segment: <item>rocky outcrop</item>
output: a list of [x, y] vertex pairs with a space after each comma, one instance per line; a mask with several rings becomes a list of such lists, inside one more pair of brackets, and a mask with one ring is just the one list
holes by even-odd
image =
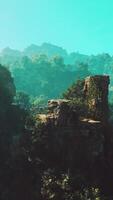
[[65, 127], [73, 125], [74, 127], [76, 120], [77, 122], [77, 118], [78, 118], [75, 111], [71, 108], [69, 102], [70, 104], [70, 101], [65, 99], [57, 99], [59, 100], [55, 99], [57, 100], [49, 100], [48, 103], [48, 114], [44, 115], [45, 114], [41, 114], [37, 116], [40, 121], [44, 123], [50, 123], [54, 126], [56, 127], [57, 126], [62, 127], [67, 126]]
[[95, 75], [97, 76], [91, 76], [86, 78], [84, 88], [84, 92], [88, 107], [90, 115], [90, 117], [94, 118], [95, 119], [100, 120], [104, 122], [107, 120], [108, 116], [108, 109], [109, 111], [108, 104], [108, 92], [109, 82], [110, 84], [109, 76]]
[[[93, 109], [93, 105], [91, 100], [91, 106], [88, 107], [89, 110], [93, 111], [93, 115], [90, 115], [90, 118], [83, 117], [79, 116], [73, 108], [68, 100], [64, 99], [59, 99], [55, 100], [50, 100], [48, 103], [48, 114], [41, 114], [36, 116], [36, 123], [29, 135], [29, 141], [28, 138], [28, 133], [26, 136], [25, 143], [28, 139], [27, 151], [28, 157], [28, 162], [36, 167], [32, 170], [31, 175], [33, 178], [33, 173], [37, 169], [41, 169], [44, 173], [42, 174], [41, 181], [42, 181], [43, 174], [47, 174], [48, 171], [52, 171], [54, 173], [55, 177], [54, 183], [58, 182], [56, 177], [62, 177], [61, 174], [66, 174], [71, 177], [70, 186], [71, 190], [79, 192], [85, 189], [83, 188], [101, 188], [105, 193], [112, 192], [113, 184], [112, 172], [113, 170], [112, 141], [110, 144], [111, 136], [111, 129], [107, 121], [104, 125], [103, 118], [100, 118], [101, 114], [101, 111], [105, 111], [103, 105], [99, 111], [98, 106]], [[107, 106], [107, 93], [108, 87], [106, 87], [106, 91], [102, 90], [103, 86], [103, 83], [105, 83], [106, 77], [101, 77], [91, 77], [86, 80], [84, 89], [85, 97], [89, 105], [91, 99], [97, 99], [99, 93], [100, 91], [102, 95], [101, 100], [102, 105], [105, 101]], [[98, 84], [94, 85], [96, 89], [96, 94], [92, 89], [92, 96], [89, 95], [90, 86], [90, 82], [92, 79], [96, 80], [96, 78], [100, 80], [100, 83], [102, 78], [102, 85], [98, 91]], [[49, 178], [47, 184], [50, 183], [50, 189], [52, 185], [51, 177], [48, 173]], [[53, 190], [58, 194], [62, 190], [57, 190], [54, 184]], [[28, 183], [27, 177], [26, 179], [25, 175], [25, 170], [24, 172], [24, 176]], [[66, 189], [66, 193], [70, 193], [70, 191]], [[48, 187], [45, 189], [48, 194]], [[31, 178], [30, 183], [28, 187], [31, 186]], [[98, 115], [95, 114], [98, 110]], [[30, 145], [30, 151], [28, 150]], [[65, 197], [60, 199], [66, 199]], [[104, 115], [107, 114], [103, 112]], [[106, 85], [108, 85], [108, 81]], [[105, 117], [104, 120], [105, 123]]]
[[105, 153], [104, 150], [105, 138], [103, 122], [100, 120], [91, 119], [83, 118], [78, 117], [76, 112], [70, 107], [70, 101], [68, 100], [63, 99], [60, 99], [56, 100], [50, 100], [48, 103], [48, 114], [46, 115], [38, 115], [38, 119], [40, 119], [41, 123], [43, 123], [45, 128], [43, 128], [42, 134], [46, 133], [46, 137], [51, 137], [51, 147], [51, 151], [54, 156], [50, 158], [50, 162], [53, 162], [55, 166], [59, 161], [60, 165], [66, 166], [69, 165], [79, 168], [83, 169], [94, 165], [99, 158], [103, 158]]
[[70, 163], [74, 166], [78, 165], [77, 166], [78, 168], [82, 168], [95, 165], [98, 159], [103, 159], [106, 153], [104, 152], [106, 151], [105, 144], [110, 141], [106, 135], [107, 126], [108, 100], [108, 94], [109, 76], [94, 76], [86, 78], [84, 88], [83, 87], [84, 93], [84, 97], [86, 101], [88, 106], [88, 110], [90, 118], [82, 117], [82, 119], [70, 105], [70, 100], [63, 99], [49, 100], [48, 103], [48, 114], [44, 115], [38, 115], [38, 119], [44, 124], [45, 128], [42, 132], [42, 135], [46, 130], [46, 134], [50, 136], [52, 142], [51, 147], [51, 151], [55, 153], [51, 161], [54, 160], [55, 163], [59, 162], [66, 165]]

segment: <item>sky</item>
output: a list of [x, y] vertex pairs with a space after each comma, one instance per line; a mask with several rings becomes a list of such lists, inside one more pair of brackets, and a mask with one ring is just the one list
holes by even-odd
[[109, 53], [113, 55], [113, 0], [0, 0], [0, 49], [4, 48], [8, 46], [14, 49], [23, 49], [31, 44], [35, 44], [40, 45], [45, 42], [51, 43], [60, 46], [64, 48], [69, 52], [77, 51], [81, 53], [88, 54]]

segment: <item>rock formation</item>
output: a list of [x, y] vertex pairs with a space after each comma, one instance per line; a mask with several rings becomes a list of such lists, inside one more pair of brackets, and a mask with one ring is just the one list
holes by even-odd
[[[41, 182], [38, 188], [42, 187], [42, 178], [48, 172], [50, 187], [50, 192], [52, 187], [51, 177], [50, 175], [52, 172], [55, 176], [55, 180], [54, 183], [58, 182], [57, 178], [64, 174], [68, 174], [71, 179], [70, 186], [70, 190], [65, 191], [66, 193], [70, 193], [70, 191], [77, 192], [84, 190], [84, 188], [92, 188], [101, 189], [105, 194], [110, 193], [112, 194], [113, 182], [112, 172], [113, 170], [113, 151], [112, 144], [113, 139], [111, 140], [112, 131], [105, 116], [108, 111], [108, 102], [107, 98], [108, 90], [109, 78], [105, 76], [96, 76], [92, 77], [88, 77], [85, 81], [84, 92], [84, 98], [88, 105], [89, 118], [86, 118], [86, 116], [82, 117], [73, 108], [70, 103], [70, 100], [64, 99], [57, 99], [48, 101], [48, 114], [38, 114], [36, 117], [36, 122], [35, 126], [33, 125], [31, 132], [28, 139], [28, 135], [27, 133], [24, 141], [28, 140], [27, 146], [28, 162], [33, 166], [33, 170], [27, 172], [27, 177], [25, 171], [22, 173], [20, 184], [17, 188], [21, 188], [21, 180], [23, 184], [23, 180], [27, 180], [28, 183], [26, 188], [32, 187], [33, 173], [34, 173], [36, 193], [37, 191], [37, 187], [36, 176], [38, 177], [37, 180]], [[54, 184], [53, 190], [53, 194], [55, 195], [55, 193], [60, 195], [61, 190], [57, 189]], [[37, 176], [37, 169], [41, 171], [42, 177]], [[47, 183], [46, 193], [48, 193], [48, 181]], [[68, 199], [66, 198], [59, 198], [53, 198], [56, 199]], [[31, 174], [30, 179], [28, 181], [30, 172]], [[30, 198], [31, 194], [26, 197], [31, 199]], [[27, 192], [31, 190], [28, 188]], [[48, 198], [41, 198], [44, 199], [50, 199]], [[24, 173], [24, 179], [22, 178]]]
[[[70, 106], [70, 101], [65, 99], [61, 99], [53, 100], [48, 101], [48, 115], [38, 115], [38, 119], [44, 124], [46, 132], [51, 135], [52, 141], [53, 152], [59, 152], [59, 159], [62, 154], [64, 155], [59, 162], [65, 163], [67, 159], [69, 161], [67, 163], [75, 162], [80, 167], [91, 165], [95, 163], [98, 158], [102, 158], [106, 152], [104, 147], [106, 138], [105, 130], [106, 124], [103, 124], [107, 118], [106, 118], [108, 111], [108, 94], [109, 76], [94, 76], [86, 78], [84, 88], [85, 98], [87, 102], [88, 106], [88, 113], [90, 110], [90, 119], [78, 117], [76, 112]], [[62, 147], [65, 143], [65, 150], [63, 150]], [[66, 153], [67, 157], [64, 162], [64, 158]], [[54, 158], [55, 160], [55, 153]], [[42, 133], [43, 135], [43, 130]]]
[[[108, 110], [109, 112], [108, 103], [108, 92], [109, 80], [109, 76], [95, 75], [97, 76], [91, 76], [86, 78], [83, 90], [84, 92], [84, 102], [85, 100], [88, 108], [88, 114], [89, 118], [95, 120], [95, 121], [106, 122], [108, 118]], [[43, 116], [44, 118], [49, 120], [49, 118], [54, 120], [55, 118], [55, 122], [57, 119], [56, 125], [59, 120], [62, 126], [63, 125], [65, 120], [65, 124], [69, 124], [68, 123], [69, 120], [71, 124], [72, 117], [73, 119], [72, 114], [75, 118], [75, 111], [71, 109], [70, 104], [70, 100], [64, 99], [58, 99], [54, 100], [49, 100], [48, 103], [48, 114], [44, 116], [44, 115], [40, 115], [40, 119]], [[63, 119], [63, 123], [62, 121]]]
[[86, 78], [84, 88], [85, 97], [86, 99], [89, 111], [91, 117], [97, 120], [100, 120], [104, 122], [107, 120], [108, 116], [108, 109], [109, 111], [108, 104], [108, 87], [110, 82], [109, 77], [109, 76], [96, 75], [91, 77], [91, 76]]
[[[48, 101], [48, 114], [41, 114], [36, 116], [36, 125], [32, 120], [30, 128], [26, 126], [26, 130], [21, 148], [24, 154], [21, 159], [21, 151], [15, 162], [16, 168], [11, 177], [14, 181], [8, 180], [13, 183], [8, 184], [8, 188], [10, 188], [10, 195], [7, 199], [26, 199], [30, 200], [35, 199], [57, 199], [61, 200], [66, 199], [84, 199], [82, 198], [77, 198], [71, 195], [72, 194], [86, 192], [82, 194], [88, 194], [88, 188], [91, 194], [91, 189], [97, 191], [102, 192], [106, 195], [111, 197], [107, 198], [112, 200], [111, 195], [113, 196], [113, 177], [112, 173], [113, 169], [113, 162], [112, 133], [105, 114], [108, 112], [108, 90], [109, 78], [105, 76], [96, 76], [92, 77], [88, 77], [85, 81], [84, 92], [84, 97], [88, 106], [89, 118], [87, 118], [78, 114], [78, 110], [74, 110], [70, 103], [70, 100], [64, 99], [57, 99]], [[60, 185], [62, 178], [66, 173], [67, 179], [63, 179], [64, 183]], [[85, 199], [101, 199], [87, 196]], [[49, 194], [51, 198], [47, 198]], [[15, 172], [15, 178], [13, 177]]]

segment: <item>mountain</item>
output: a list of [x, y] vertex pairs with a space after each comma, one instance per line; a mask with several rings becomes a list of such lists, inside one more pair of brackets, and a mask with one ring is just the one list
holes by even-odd
[[7, 56], [18, 57], [22, 55], [22, 53], [18, 50], [12, 49], [9, 47], [4, 48], [1, 52], [0, 55], [1, 56]]
[[94, 74], [108, 74], [112, 76], [113, 72], [113, 56], [110, 55], [106, 53], [104, 53], [96, 55], [87, 55], [76, 52], [69, 53], [64, 49], [61, 47], [48, 43], [44, 43], [41, 45], [31, 44], [22, 51], [16, 50], [17, 49], [12, 49], [8, 47], [4, 48], [0, 53], [0, 63], [6, 66], [7, 66], [12, 72], [14, 68], [18, 68], [22, 67], [23, 57], [26, 57], [30, 59], [29, 62], [29, 66], [30, 64], [30, 60], [34, 59], [38, 58], [42, 54], [47, 56], [47, 59], [51, 60], [54, 56], [62, 57], [64, 61], [64, 64], [66, 64], [68, 69], [72, 71], [76, 71], [78, 66], [80, 67], [81, 63], [82, 64], [88, 65], [89, 71], [93, 73]]
[[3, 49], [2, 50], [0, 53], [0, 63], [9, 67], [10, 69], [11, 65], [12, 65], [18, 60], [22, 57], [22, 52], [21, 52], [18, 50], [12, 49], [8, 47], [7, 47]]
[[68, 64], [74, 64], [78, 62], [87, 62], [88, 56], [86, 55], [81, 54], [77, 52], [73, 52], [69, 54], [66, 50], [61, 47], [48, 43], [43, 43], [43, 44], [39, 46], [40, 45], [32, 44], [27, 47], [22, 51], [21, 51], [7, 47], [3, 49], [2, 50], [0, 53], [0, 63], [7, 65], [11, 65], [20, 59], [21, 59], [21, 57], [27, 56], [31, 58], [31, 57], [42, 54], [48, 55], [46, 56], [50, 58], [54, 56], [59, 56], [63, 58], [65, 63]]
[[66, 50], [65, 50], [62, 48], [52, 44], [47, 43], [43, 43], [41, 46], [35, 45], [33, 44], [29, 46], [23, 51], [24, 55], [28, 56], [32, 56], [38, 54], [45, 54], [50, 57], [56, 55], [63, 56], [61, 57], [66, 57], [68, 55]]

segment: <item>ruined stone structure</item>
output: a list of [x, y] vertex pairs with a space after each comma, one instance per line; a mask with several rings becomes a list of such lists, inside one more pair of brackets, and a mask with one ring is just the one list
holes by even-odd
[[108, 116], [108, 87], [110, 82], [109, 77], [110, 76], [95, 75], [97, 76], [91, 76], [86, 78], [84, 88], [85, 97], [87, 102], [90, 117], [94, 119], [103, 121], [104, 123], [107, 120]]

